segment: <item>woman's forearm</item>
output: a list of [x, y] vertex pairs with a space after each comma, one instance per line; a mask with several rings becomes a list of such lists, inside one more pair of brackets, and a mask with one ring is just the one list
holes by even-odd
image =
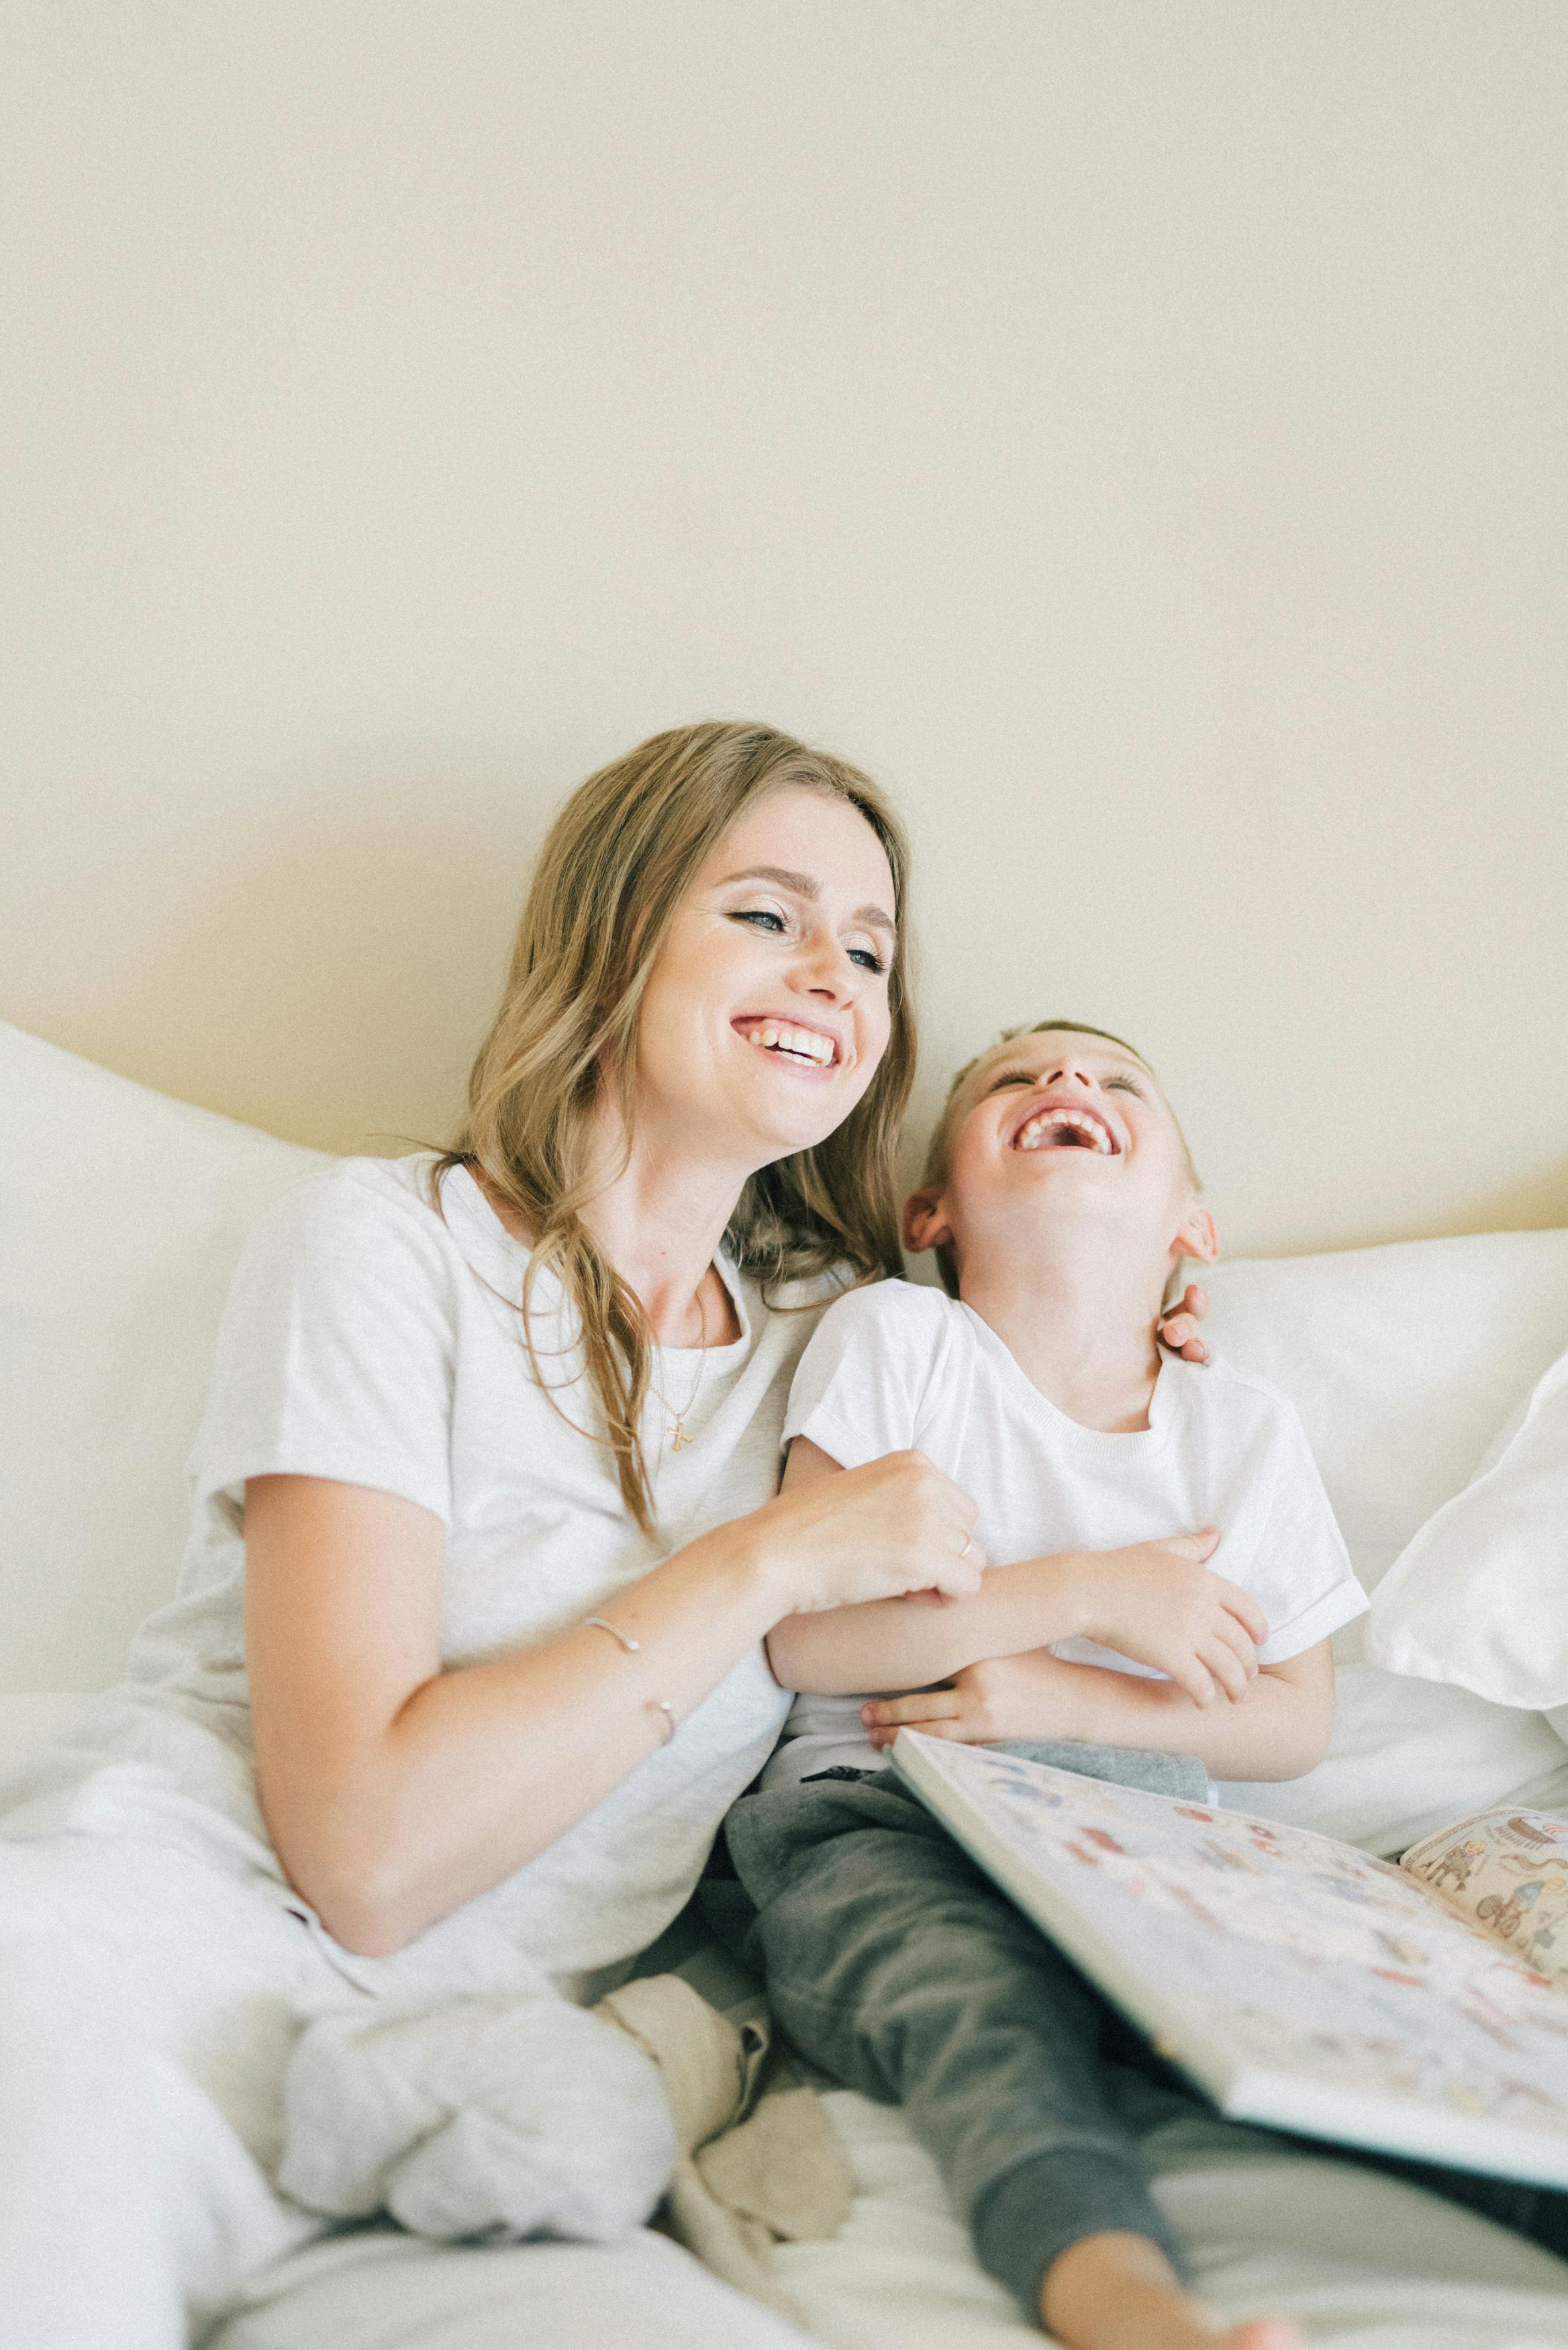
[[724, 1528], [683, 1550], [604, 1607], [603, 1615], [639, 1647], [633, 1653], [597, 1626], [579, 1626], [522, 1653], [438, 1674], [415, 1690], [366, 1762], [370, 1817], [343, 1819], [348, 1838], [370, 1861], [366, 1917], [343, 1920], [392, 1949], [539, 1855], [578, 1823], [649, 1758], [765, 1633], [777, 1603], [736, 1530]]
[[703, 1535], [595, 1608], [636, 1647], [583, 1623], [520, 1652], [443, 1669], [439, 1650], [446, 1534], [439, 1518], [402, 1497], [303, 1475], [247, 1481], [245, 1632], [259, 1793], [268, 1828], [288, 1877], [340, 1940], [368, 1954], [389, 1951], [541, 1854], [632, 1775], [784, 1614], [945, 1582], [956, 1591], [973, 1587], [979, 1569], [963, 1557], [973, 1506], [928, 1462], [902, 1455], [775, 1502]]
[[747, 1548], [743, 1523], [701, 1538], [605, 1605], [602, 1613], [639, 1647], [629, 1653], [606, 1630], [582, 1624], [523, 1652], [439, 1671], [419, 1682], [385, 1722], [296, 1721], [290, 1754], [258, 1735], [258, 1776], [268, 1823], [289, 1876], [339, 1941], [366, 1954], [385, 1954], [527, 1863], [583, 1819], [664, 1743], [667, 1721], [656, 1700], [666, 1700], [679, 1723], [764, 1635], [777, 1601]]
[[987, 1569], [977, 1594], [955, 1601], [923, 1593], [827, 1612], [790, 1617], [768, 1635], [768, 1655], [775, 1678], [788, 1690], [827, 1695], [918, 1688], [950, 1676], [982, 1659], [1007, 1656], [1077, 1636], [1085, 1628], [1088, 1586], [1083, 1553], [1072, 1552]]

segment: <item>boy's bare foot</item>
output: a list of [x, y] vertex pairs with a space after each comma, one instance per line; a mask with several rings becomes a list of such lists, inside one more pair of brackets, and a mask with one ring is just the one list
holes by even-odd
[[1120, 2231], [1100, 2233], [1075, 2243], [1051, 2265], [1041, 2293], [1041, 2316], [1045, 2328], [1066, 2350], [1305, 2350], [1304, 2337], [1292, 2320], [1267, 2316], [1228, 2328], [1215, 2323], [1200, 2303], [1185, 2290], [1158, 2246], [1144, 2236]]

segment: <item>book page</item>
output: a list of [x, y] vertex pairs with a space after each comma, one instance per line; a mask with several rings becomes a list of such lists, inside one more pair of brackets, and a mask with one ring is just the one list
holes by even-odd
[[1493, 1939], [1532, 1969], [1568, 1991], [1568, 1823], [1534, 1813], [1490, 1812], [1451, 1825], [1405, 1853], [1398, 1866], [1449, 1910]]
[[1012, 1895], [1168, 2054], [1236, 2116], [1568, 2185], [1568, 2000], [1545, 1978], [1446, 1912], [1400, 1867], [1310, 1832], [1112, 1784], [971, 1747], [903, 1732], [894, 1753], [902, 1775]]

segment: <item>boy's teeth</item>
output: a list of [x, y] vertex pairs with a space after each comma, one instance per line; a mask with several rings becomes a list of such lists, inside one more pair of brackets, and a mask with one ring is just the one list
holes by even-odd
[[1035, 1150], [1044, 1146], [1053, 1130], [1066, 1127], [1084, 1135], [1102, 1155], [1112, 1155], [1112, 1145], [1108, 1134], [1096, 1119], [1058, 1107], [1043, 1113], [1026, 1124], [1019, 1138], [1018, 1147], [1024, 1150]]

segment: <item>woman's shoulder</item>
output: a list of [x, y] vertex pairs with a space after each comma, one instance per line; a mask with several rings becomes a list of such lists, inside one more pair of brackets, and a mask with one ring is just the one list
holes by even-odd
[[361, 1156], [343, 1158], [297, 1179], [262, 1212], [248, 1234], [243, 1264], [249, 1275], [292, 1273], [305, 1265], [348, 1270], [371, 1260], [383, 1278], [395, 1278], [399, 1266], [422, 1265], [428, 1272], [450, 1263], [455, 1246], [439, 1205], [437, 1154], [425, 1151], [395, 1159]]

